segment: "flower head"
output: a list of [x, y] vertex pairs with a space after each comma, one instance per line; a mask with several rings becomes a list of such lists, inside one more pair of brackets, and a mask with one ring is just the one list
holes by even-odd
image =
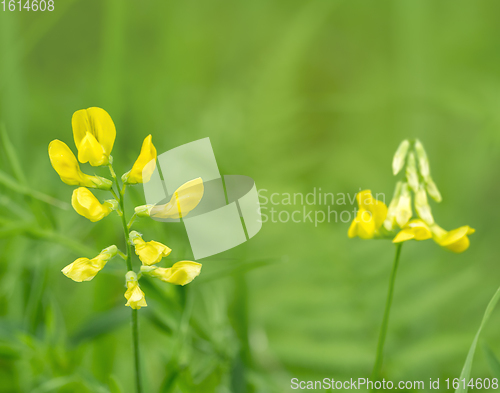
[[132, 231], [129, 235], [130, 240], [133, 244], [135, 248], [135, 252], [139, 257], [142, 263], [149, 266], [160, 262], [162, 258], [168, 256], [172, 250], [164, 244], [154, 241], [145, 242], [137, 231]]
[[142, 307], [146, 307], [147, 305], [144, 292], [140, 288], [138, 282], [137, 275], [133, 271], [129, 271], [126, 275], [126, 283], [127, 289], [124, 296], [127, 300], [126, 306], [128, 306], [134, 309], [139, 309]]
[[95, 107], [79, 110], [73, 114], [72, 122], [73, 134], [75, 143], [78, 150], [78, 158], [81, 163], [89, 162], [93, 166], [107, 165], [110, 161], [110, 154], [112, 150], [116, 136], [116, 131], [115, 126], [109, 114], [103, 109]]
[[156, 164], [157, 153], [156, 149], [152, 143], [152, 136], [148, 135], [144, 140], [142, 146], [140, 154], [130, 171], [126, 173], [122, 176], [122, 182], [129, 184], [145, 183], [149, 181], [154, 171]]
[[141, 272], [152, 277], [158, 278], [163, 281], [177, 285], [181, 285], [183, 286], [194, 280], [200, 273], [202, 265], [198, 263], [189, 261], [176, 262], [171, 268], [158, 268], [155, 266], [141, 266]]
[[384, 203], [373, 198], [370, 190], [365, 190], [358, 193], [356, 197], [359, 208], [357, 215], [351, 224], [347, 235], [351, 238], [358, 236], [363, 239], [370, 239], [379, 235], [379, 230], [387, 216], [387, 207]]
[[69, 185], [74, 185], [94, 188], [98, 188], [107, 190], [111, 189], [112, 183], [110, 180], [97, 176], [93, 176], [87, 175], [81, 172], [79, 165], [73, 153], [65, 143], [59, 140], [53, 140], [49, 145], [48, 151], [51, 163], [63, 182]]
[[105, 217], [113, 210], [117, 207], [117, 200], [109, 200], [101, 204], [91, 191], [84, 187], [79, 187], [73, 191], [71, 204], [77, 213], [93, 222], [98, 221]]
[[99, 255], [92, 259], [86, 258], [79, 258], [72, 263], [66, 266], [62, 271], [62, 273], [76, 282], [89, 281], [93, 279], [97, 274], [106, 264], [107, 262], [117, 254], [117, 247], [113, 245], [101, 251]]

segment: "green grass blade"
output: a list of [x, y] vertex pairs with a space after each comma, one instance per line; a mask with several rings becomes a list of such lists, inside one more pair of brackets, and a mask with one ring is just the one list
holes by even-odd
[[498, 378], [500, 379], [500, 362], [488, 345], [484, 344], [483, 344], [482, 348], [487, 362], [491, 371], [493, 377]]
[[26, 195], [32, 197], [48, 204], [50, 204], [61, 209], [68, 210], [70, 209], [70, 204], [66, 202], [62, 201], [43, 193], [36, 190], [33, 190], [28, 187], [18, 183], [3, 171], [0, 171], [0, 184], [1, 184], [20, 194]]
[[5, 152], [10, 164], [15, 176], [20, 183], [26, 185], [27, 181], [25, 176], [19, 159], [16, 151], [9, 137], [4, 124], [0, 124], [0, 137]]
[[470, 378], [473, 360], [479, 337], [483, 328], [488, 321], [496, 305], [500, 299], [500, 288], [498, 288], [496, 292], [490, 301], [487, 307], [485, 312], [480, 326], [478, 330], [470, 348], [463, 368], [459, 379], [461, 380], [465, 379], [465, 385], [461, 382], [461, 385], [455, 392], [458, 393], [468, 393], [468, 388], [467, 384]]

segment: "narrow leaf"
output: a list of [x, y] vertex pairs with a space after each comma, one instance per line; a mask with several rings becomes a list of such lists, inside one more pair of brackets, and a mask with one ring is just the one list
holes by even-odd
[[496, 292], [490, 301], [487, 307], [485, 312], [480, 326], [478, 330], [470, 348], [463, 368], [459, 380], [461, 381], [465, 378], [465, 387], [463, 383], [464, 382], [460, 382], [460, 387], [454, 392], [459, 393], [468, 393], [468, 388], [467, 384], [470, 378], [473, 360], [479, 337], [483, 328], [488, 321], [496, 305], [500, 299], [500, 288], [498, 288]]
[[500, 379], [500, 362], [496, 356], [490, 348], [485, 344], [483, 344], [482, 348], [487, 362], [492, 373], [493, 377]]

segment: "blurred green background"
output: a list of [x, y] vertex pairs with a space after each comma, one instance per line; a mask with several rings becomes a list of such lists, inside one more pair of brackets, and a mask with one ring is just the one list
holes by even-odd
[[[326, 192], [355, 194], [362, 187], [391, 196], [395, 182], [391, 169], [392, 156], [401, 139], [420, 137], [428, 152], [433, 176], [445, 200], [432, 206], [437, 221], [448, 230], [466, 224], [476, 228], [469, 251], [455, 256], [430, 241], [404, 244], [386, 348], [384, 376], [392, 381], [458, 377], [487, 303], [500, 283], [498, 212], [500, 149], [500, 2], [483, 0], [279, 1], [190, 1], [55, 0], [55, 12], [0, 12], [0, 116], [20, 163], [9, 157], [6, 139], [2, 139], [0, 209], [0, 392], [131, 392], [133, 383], [129, 312], [124, 306], [124, 265], [116, 258], [93, 281], [77, 285], [59, 271], [79, 256], [89, 256], [112, 243], [124, 249], [119, 220], [115, 215], [93, 224], [74, 212], [45, 203], [33, 189], [68, 203], [73, 188], [62, 183], [50, 164], [46, 148], [52, 139], [62, 139], [74, 150], [70, 121], [73, 111], [96, 105], [108, 110], [118, 129], [113, 155], [118, 174], [128, 171], [139, 152], [142, 139], [151, 133], [159, 153], [205, 136], [211, 139], [221, 173], [249, 175], [265, 193], [311, 193], [316, 186]], [[371, 372], [394, 250], [389, 241], [348, 240], [346, 223], [266, 223], [256, 237], [235, 249], [204, 260], [202, 274], [189, 286], [180, 288], [151, 281], [141, 281], [149, 306], [139, 311], [145, 392], [289, 392], [291, 377], [302, 379], [368, 377]], [[148, 238], [164, 242], [174, 250], [168, 261], [193, 258], [181, 224], [162, 224], [142, 219], [136, 227]], [[481, 342], [500, 355], [499, 312], [494, 313]], [[477, 351], [472, 376], [493, 376], [482, 350]], [[145, 203], [140, 185], [132, 190], [129, 206]], [[281, 210], [297, 210], [303, 206], [277, 206]], [[325, 210], [326, 206], [305, 206], [311, 210]], [[95, 171], [86, 163], [83, 172]], [[332, 208], [353, 210], [351, 205]]]

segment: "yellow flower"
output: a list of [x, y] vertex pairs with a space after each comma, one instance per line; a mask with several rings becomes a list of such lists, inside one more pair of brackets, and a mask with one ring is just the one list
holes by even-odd
[[156, 166], [157, 153], [156, 149], [152, 143], [152, 137], [153, 136], [149, 135], [144, 139], [140, 154], [130, 171], [126, 173], [122, 176], [122, 182], [129, 184], [145, 183], [149, 181], [154, 170]]
[[86, 187], [103, 189], [107, 190], [111, 189], [112, 183], [110, 180], [96, 176], [90, 176], [81, 172], [79, 165], [73, 153], [65, 143], [59, 140], [53, 140], [49, 145], [48, 151], [51, 163], [63, 182], [69, 185], [85, 186]]
[[379, 235], [379, 230], [387, 216], [387, 206], [382, 202], [376, 200], [372, 195], [370, 190], [365, 190], [358, 193], [356, 197], [359, 206], [359, 210], [348, 231], [348, 236], [351, 238], [358, 236], [363, 239], [370, 239]]
[[181, 285], [183, 286], [194, 280], [200, 273], [202, 265], [198, 263], [189, 261], [176, 262], [171, 268], [159, 268], [152, 266], [141, 266], [141, 272], [152, 277], [158, 278], [163, 281], [177, 285]]
[[93, 222], [98, 221], [105, 217], [117, 207], [117, 201], [113, 200], [109, 200], [101, 204], [97, 198], [93, 195], [91, 191], [83, 187], [81, 187], [74, 190], [72, 196], [72, 200], [71, 202], [73, 207], [77, 213]]
[[149, 266], [160, 262], [162, 258], [169, 255], [172, 250], [168, 247], [160, 243], [155, 241], [151, 241], [145, 242], [141, 237], [139, 233], [135, 231], [131, 231], [129, 235], [130, 241], [134, 244], [136, 253], [143, 264]]
[[117, 247], [113, 245], [101, 251], [99, 255], [92, 259], [86, 258], [79, 258], [72, 263], [66, 266], [62, 271], [63, 274], [77, 282], [88, 281], [92, 280], [111, 258], [113, 258], [117, 253]]
[[78, 151], [78, 158], [81, 163], [89, 162], [93, 166], [107, 165], [110, 161], [110, 154], [112, 150], [116, 135], [116, 131], [115, 126], [110, 116], [105, 110], [95, 107], [81, 110], [74, 113], [72, 119], [72, 124], [74, 140]]
[[149, 205], [138, 206], [135, 210], [139, 216], [148, 216], [156, 218], [168, 219], [177, 219], [185, 216], [199, 204], [204, 194], [204, 187], [202, 178], [197, 178], [184, 184], [177, 189], [168, 203], [164, 205], [157, 205], [153, 206]]
[[456, 253], [460, 253], [468, 249], [470, 242], [468, 235], [474, 234], [475, 230], [468, 226], [463, 226], [448, 232], [436, 224], [432, 226], [431, 225], [431, 229], [434, 240], [441, 246], [446, 248], [451, 251]]
[[407, 226], [400, 231], [393, 240], [393, 243], [400, 243], [409, 240], [413, 239], [419, 241], [429, 239], [432, 237], [431, 231], [427, 225], [423, 220], [419, 219], [412, 219], [407, 225]]
[[142, 307], [146, 307], [147, 305], [144, 292], [140, 288], [138, 282], [137, 275], [133, 271], [129, 271], [126, 275], [126, 283], [127, 289], [124, 296], [127, 300], [126, 306], [128, 306], [134, 309], [139, 309]]

